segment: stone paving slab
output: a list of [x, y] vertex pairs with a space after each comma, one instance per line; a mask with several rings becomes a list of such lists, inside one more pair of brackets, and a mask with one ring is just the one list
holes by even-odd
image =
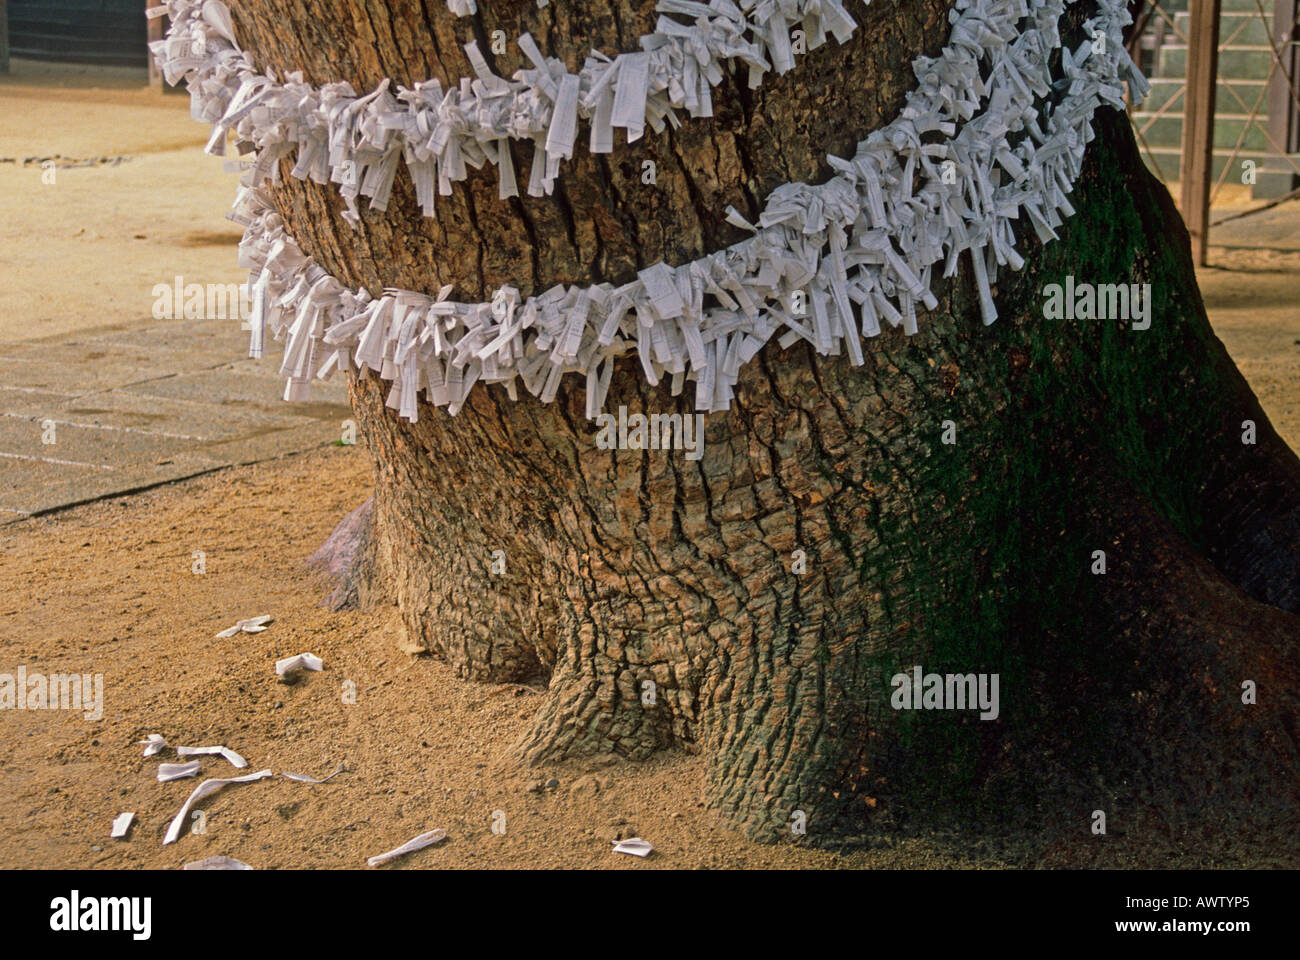
[[279, 401], [265, 410], [238, 402], [224, 402], [225, 398], [204, 400], [172, 398], [161, 405], [157, 397], [123, 390], [109, 390], [81, 397], [43, 396], [9, 404], [3, 416], [38, 422], [52, 419], [58, 426], [69, 425], [163, 435], [206, 442], [219, 442], [267, 429], [315, 422], [319, 418], [297, 414], [294, 406]]
[[22, 457], [90, 464], [111, 472], [127, 466], [146, 465], [184, 455], [204, 457], [204, 449], [212, 442], [179, 435], [85, 426], [15, 417], [0, 417], [0, 450]]
[[[342, 381], [312, 384], [312, 402], [290, 404], [283, 400], [284, 383], [277, 373], [279, 361], [269, 358], [259, 361], [250, 361], [235, 368], [199, 371], [164, 379], [150, 380], [122, 388], [128, 393], [163, 399], [198, 399], [209, 397], [220, 404], [287, 416], [310, 416], [321, 418], [337, 413], [346, 403], [346, 390]], [[338, 420], [347, 419], [348, 411], [343, 411]], [[262, 366], [262, 371], [251, 371], [250, 366]]]
[[43, 463], [24, 473], [24, 479], [41, 478], [38, 484], [29, 483], [11, 492], [0, 473], [0, 524], [20, 520], [25, 517], [54, 511], [85, 502], [144, 489], [164, 483], [173, 482], [206, 473], [230, 465], [212, 461], [204, 462], [185, 459], [154, 466], [135, 466], [120, 471], [106, 472], [73, 467], [55, 466]]
[[[350, 418], [344, 382], [313, 385], [313, 402], [293, 405], [283, 401], [283, 382], [278, 374], [280, 345], [272, 345], [264, 360], [247, 358], [247, 334], [236, 320], [141, 320], [114, 328], [53, 338], [0, 343], [0, 523], [226, 468], [292, 454], [339, 440], [343, 421]], [[42, 443], [44, 422], [53, 420], [55, 444]]]
[[240, 322], [235, 319], [217, 317], [212, 319], [181, 319], [144, 321], [144, 325], [133, 324], [115, 328], [98, 329], [92, 333], [81, 333], [67, 340], [72, 343], [98, 343], [151, 354], [163, 349], [190, 351], [216, 346], [227, 355], [232, 341], [241, 344], [243, 349], [240, 353], [246, 357], [248, 333], [240, 329]]
[[63, 348], [56, 350], [52, 348], [50, 359], [29, 360], [0, 359], [0, 382], [27, 391], [35, 390], [69, 396], [76, 396], [113, 387], [139, 379], [140, 360], [124, 353], [116, 356], [103, 353], [97, 354]]
[[204, 448], [204, 455], [230, 465], [245, 465], [331, 444], [340, 440], [340, 430], [337, 422], [330, 420], [313, 420], [303, 425], [247, 436]]
[[73, 476], [88, 477], [105, 469], [103, 465], [74, 463], [69, 461], [57, 462], [55, 458], [37, 459], [22, 455], [5, 452], [0, 458], [0, 505], [13, 514], [30, 512], [20, 507], [25, 500], [11, 496], [11, 491], [19, 491], [35, 482], [42, 486]]
[[0, 380], [0, 410], [16, 409], [29, 405], [34, 405], [38, 407], [45, 405], [53, 406], [72, 399], [69, 395], [43, 389], [26, 387], [19, 384], [11, 384]]
[[[1224, 223], [1211, 229], [1210, 245], [1251, 249], [1266, 248], [1289, 251], [1300, 250], [1300, 234], [1295, 227], [1295, 207], [1294, 203], [1283, 204], [1263, 212]], [[1212, 219], [1230, 212], [1215, 210]]]

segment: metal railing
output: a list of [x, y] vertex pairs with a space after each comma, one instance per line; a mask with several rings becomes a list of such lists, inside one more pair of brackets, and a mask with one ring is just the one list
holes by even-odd
[[[1130, 111], [1134, 131], [1149, 167], [1163, 180], [1181, 184], [1181, 204], [1199, 264], [1204, 262], [1210, 227], [1263, 210], [1300, 195], [1300, 90], [1300, 0], [1170, 0], [1145, 0], [1137, 11], [1128, 41], [1129, 51], [1163, 96], [1154, 109]], [[1210, 222], [1208, 212], [1236, 171], [1244, 184], [1257, 185], [1262, 175], [1273, 195], [1258, 207]], [[1154, 131], [1170, 132], [1176, 119], [1181, 129], [1179, 148], [1152, 144]], [[1264, 73], [1262, 77], [1233, 75], [1236, 70]]]

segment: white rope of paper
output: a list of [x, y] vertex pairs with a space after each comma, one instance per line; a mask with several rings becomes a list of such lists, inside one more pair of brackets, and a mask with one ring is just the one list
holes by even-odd
[[[913, 66], [920, 80], [899, 117], [864, 140], [851, 160], [828, 158], [838, 173], [823, 185], [787, 184], [772, 191], [753, 237], [678, 268], [658, 263], [624, 286], [558, 287], [522, 301], [515, 287], [501, 287], [491, 303], [454, 303], [449, 285], [435, 296], [389, 289], [377, 298], [346, 288], [300, 251], [254, 181], [242, 189], [235, 219], [248, 225], [240, 251], [253, 295], [251, 355], [261, 356], [267, 330], [285, 343], [286, 400], [305, 399], [311, 377], [368, 367], [393, 384], [386, 403], [412, 422], [417, 418], [417, 393], [456, 414], [475, 382], [503, 383], [513, 400], [516, 378], [546, 403], [554, 398], [563, 373], [585, 374], [588, 418], [601, 412], [616, 357], [635, 352], [651, 385], [670, 373], [675, 396], [687, 378], [696, 380], [696, 410], [726, 410], [740, 369], [779, 331], [782, 348], [804, 338], [823, 356], [846, 352], [855, 366], [864, 362], [859, 337], [879, 335], [882, 320], [915, 334], [917, 301], [932, 309], [931, 269], [942, 260], [945, 278], [956, 274], [959, 254], [970, 249], [984, 323], [997, 319], [989, 285], [999, 266], [1022, 267], [1010, 222], [1024, 212], [1039, 239], [1046, 243], [1073, 209], [1066, 198], [1079, 174], [1094, 112], [1102, 103], [1122, 110], [1124, 77], [1139, 100], [1147, 86], [1123, 47], [1121, 30], [1130, 20], [1123, 0], [1098, 0], [1099, 14], [1084, 26], [1092, 41], [1061, 53], [1063, 78], [1053, 83], [1049, 66], [1066, 0], [957, 0], [950, 41], [938, 59], [918, 58]], [[804, 292], [807, 315], [797, 315], [794, 300]], [[1064, 92], [1055, 106], [1042, 102], [1054, 89]], [[946, 160], [957, 182], [944, 183]]]
[[[168, 14], [172, 21], [167, 37], [149, 46], [169, 83], [187, 80], [194, 118], [214, 125], [207, 152], [224, 156], [228, 131], [256, 149], [258, 182], [275, 176], [279, 158], [297, 150], [294, 178], [338, 183], [351, 219], [356, 219], [356, 196], [366, 196], [376, 210], [386, 210], [399, 159], [406, 162], [424, 215], [435, 217], [435, 194], [451, 195], [452, 184], [488, 162], [498, 167], [500, 198], [519, 196], [508, 140], [531, 140], [536, 145], [527, 191], [530, 196], [551, 195], [561, 160], [573, 158], [579, 118], [590, 120], [590, 152], [599, 154], [613, 151], [615, 129], [624, 129], [629, 143], [641, 138], [647, 123], [658, 133], [668, 122], [678, 126], [678, 108], [696, 117], [712, 117], [711, 88], [723, 80], [723, 67], [739, 60], [748, 65], [750, 88], [758, 87], [768, 69], [782, 74], [794, 67], [790, 29], [804, 30], [808, 50], [823, 45], [827, 31], [845, 43], [857, 27], [839, 0], [658, 0], [656, 11], [695, 18], [689, 25], [661, 14], [654, 32], [640, 38], [641, 50], [609, 58], [593, 50], [578, 74], [569, 74], [562, 59], [544, 57], [528, 33], [517, 42], [534, 67], [517, 71], [510, 81], [493, 73], [476, 42], [463, 47], [477, 75], [446, 91], [436, 78], [395, 89], [388, 79], [362, 97], [347, 82], [311, 87], [298, 71], [287, 73], [283, 84], [270, 72], [259, 72], [237, 42], [228, 8], [219, 0], [168, 0], [154, 15]], [[447, 5], [458, 16], [474, 12], [473, 2], [460, 6]]]

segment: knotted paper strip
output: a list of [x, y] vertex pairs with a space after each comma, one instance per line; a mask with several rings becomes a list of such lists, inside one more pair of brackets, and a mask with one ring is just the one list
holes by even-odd
[[[259, 71], [237, 43], [229, 10], [220, 0], [168, 0], [148, 15], [171, 17], [169, 34], [149, 47], [169, 84], [185, 80], [191, 95], [191, 115], [214, 126], [207, 151], [224, 156], [228, 133], [257, 154], [253, 183], [276, 178], [279, 158], [296, 151], [294, 178], [337, 183], [352, 218], [357, 217], [356, 196], [366, 196], [377, 211], [386, 209], [398, 161], [406, 163], [425, 216], [435, 216], [435, 194], [450, 195], [451, 185], [485, 163], [499, 166], [502, 198], [517, 195], [508, 140], [528, 140], [537, 144], [528, 190], [533, 196], [551, 195], [561, 159], [572, 158], [578, 118], [591, 121], [590, 151], [611, 152], [614, 128], [624, 129], [629, 143], [639, 139], [647, 123], [657, 132], [679, 123], [677, 109], [699, 118], [712, 116], [710, 88], [723, 80], [725, 68], [738, 61], [747, 65], [749, 87], [757, 87], [771, 68], [782, 74], [792, 68], [791, 30], [803, 30], [809, 51], [823, 44], [828, 31], [843, 44], [857, 27], [839, 0], [660, 0], [655, 9], [662, 14], [654, 32], [639, 38], [639, 50], [610, 58], [593, 51], [577, 75], [568, 74], [563, 59], [544, 56], [528, 33], [517, 39], [531, 65], [507, 79], [493, 73], [476, 42], [464, 46], [475, 75], [445, 90], [436, 78], [406, 88], [386, 81], [362, 96], [345, 82], [316, 88], [304, 83], [301, 72], [287, 72], [282, 83], [272, 71]], [[475, 0], [449, 0], [448, 8], [459, 17], [476, 13]]]

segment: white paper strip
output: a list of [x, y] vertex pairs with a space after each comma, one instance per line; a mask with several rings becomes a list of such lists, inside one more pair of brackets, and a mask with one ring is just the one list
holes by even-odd
[[640, 838], [630, 838], [622, 841], [613, 841], [612, 852], [631, 855], [643, 858], [648, 857], [653, 850], [652, 844]]
[[124, 839], [135, 817], [135, 812], [126, 812], [121, 814], [113, 820], [111, 827], [110, 838], [115, 839]]
[[[264, 631], [267, 624], [274, 622], [270, 615], [263, 615], [238, 621], [235, 625], [216, 634], [215, 638], [227, 638], [235, 635], [240, 632], [255, 633]], [[254, 338], [260, 338], [262, 334], [262, 329], [255, 329]], [[261, 346], [259, 340], [258, 355], [261, 355]]]
[[296, 670], [304, 669], [314, 671], [322, 671], [324, 662], [318, 657], [310, 653], [303, 653], [291, 657], [278, 660], [275, 665], [276, 673], [281, 676]]
[[249, 764], [243, 757], [234, 751], [224, 746], [215, 746], [195, 747], [181, 746], [176, 748], [177, 756], [221, 755], [238, 769], [246, 768]]
[[345, 770], [344, 764], [340, 764], [336, 770], [322, 779], [317, 779], [308, 775], [288, 772], [283, 772], [279, 775], [286, 779], [301, 782], [315, 784], [322, 784], [334, 778]]
[[201, 767], [200, 761], [193, 761], [186, 763], [162, 763], [157, 768], [156, 774], [158, 782], [165, 782], [194, 776], [198, 773]]
[[407, 854], [424, 848], [443, 840], [446, 835], [445, 830], [435, 829], [417, 836], [388, 852], [367, 858], [367, 864], [372, 867], [380, 865]]
[[163, 841], [164, 845], [174, 843], [179, 837], [191, 807], [200, 800], [219, 790], [226, 785], [231, 784], [253, 782], [273, 775], [270, 769], [237, 778], [219, 779], [209, 779], [198, 785], [185, 802], [169, 826]]
[[181, 870], [233, 870], [238, 871], [253, 870], [254, 868], [247, 864], [234, 858], [222, 855], [210, 857], [184, 864]]
[[155, 755], [167, 746], [167, 742], [160, 734], [149, 734], [145, 740], [139, 741], [136, 743], [145, 747], [143, 754], [144, 757], [149, 757]]
[[629, 142], [634, 142], [642, 136], [646, 117], [650, 67], [650, 54], [646, 53], [624, 54], [619, 59], [619, 69], [611, 119], [612, 126], [626, 128]]

